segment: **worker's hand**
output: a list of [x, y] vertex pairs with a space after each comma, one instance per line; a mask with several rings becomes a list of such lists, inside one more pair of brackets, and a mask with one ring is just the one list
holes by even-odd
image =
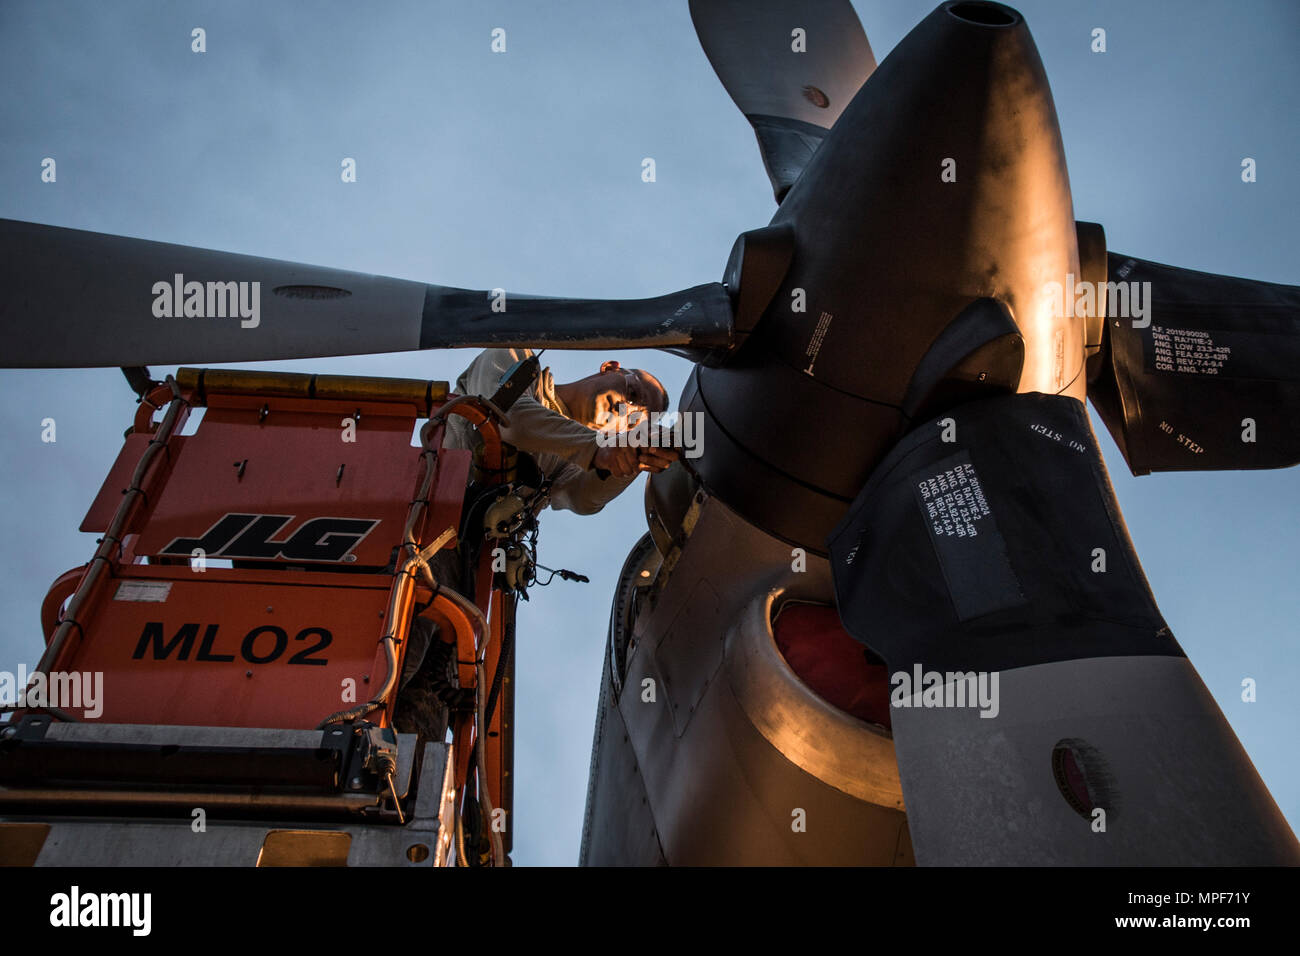
[[598, 447], [592, 462], [592, 468], [607, 471], [615, 477], [623, 478], [635, 476], [639, 470], [638, 449], [631, 447], [615, 445]]
[[661, 472], [667, 468], [674, 462], [680, 458], [680, 449], [671, 447], [642, 447], [637, 450], [639, 454], [639, 466], [640, 470], [656, 473]]

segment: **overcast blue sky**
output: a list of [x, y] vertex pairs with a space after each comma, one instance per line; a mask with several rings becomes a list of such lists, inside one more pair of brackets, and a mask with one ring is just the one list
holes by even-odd
[[[186, 3], [0, 0], [0, 216], [463, 286], [590, 297], [641, 297], [718, 279], [736, 234], [767, 222], [775, 208], [750, 129], [716, 80], [695, 38], [685, 0], [560, 2]], [[1020, 4], [1046, 63], [1063, 129], [1077, 217], [1104, 222], [1111, 249], [1187, 267], [1298, 285], [1300, 12], [1294, 0], [1140, 2], [1036, 0]], [[1094, 415], [1124, 514], [1162, 610], [1295, 828], [1300, 812], [1295, 736], [1300, 720], [1299, 472], [1158, 475], [1134, 480]], [[624, 553], [644, 530], [640, 482], [597, 517], [551, 514], [542, 527], [541, 562], [589, 573], [592, 584], [555, 584], [522, 608], [519, 626], [516, 863], [570, 864], [576, 861], [609, 598]], [[75, 530], [117, 452], [135, 404], [118, 370], [0, 371], [0, 670], [40, 656], [39, 603], [51, 580], [91, 556], [94, 539]], [[472, 354], [444, 352], [273, 363], [275, 368], [455, 379]], [[861, 0], [855, 4], [879, 60], [935, 5], [927, 0]], [[632, 351], [615, 357], [656, 371], [675, 397], [690, 367], [682, 358]], [[600, 355], [547, 353], [559, 381], [592, 372]], [[358, 182], [340, 183], [340, 159], [357, 158]], [[507, 54], [489, 52], [492, 28], [507, 29]], [[1242, 157], [1258, 160], [1258, 182], [1240, 182]], [[1107, 29], [1107, 53], [1089, 52], [1091, 29]], [[58, 183], [40, 182], [40, 161], [57, 159]], [[190, 30], [207, 29], [207, 53], [191, 53]], [[1240, 701], [1242, 678], [1258, 680], [1258, 702]], [[44, 417], [58, 421], [57, 443], [39, 441]], [[641, 182], [641, 159], [656, 158], [657, 183]]]

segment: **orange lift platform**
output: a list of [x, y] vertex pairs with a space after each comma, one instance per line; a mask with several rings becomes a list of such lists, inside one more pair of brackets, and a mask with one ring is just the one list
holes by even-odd
[[[488, 400], [450, 396], [446, 382], [185, 368], [144, 394], [122, 449], [80, 529], [100, 534], [92, 560], [56, 579], [41, 607], [45, 650], [0, 736], [0, 862], [42, 865], [507, 865], [511, 842], [515, 586], [531, 581], [530, 534], [543, 501], [513, 483], [513, 451], [499, 439], [503, 413]], [[454, 678], [443, 692], [450, 731], [398, 733], [393, 724], [409, 647], [429, 655], [433, 640], [454, 646]], [[481, 439], [477, 452], [441, 447], [449, 415], [468, 417]], [[197, 428], [182, 434], [195, 409], [204, 409]]]

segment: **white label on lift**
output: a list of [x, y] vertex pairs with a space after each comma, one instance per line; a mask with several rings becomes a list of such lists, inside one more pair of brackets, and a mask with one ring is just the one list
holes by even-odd
[[167, 601], [172, 584], [168, 582], [122, 581], [119, 585], [113, 600], [122, 601], [149, 602], [161, 603]]

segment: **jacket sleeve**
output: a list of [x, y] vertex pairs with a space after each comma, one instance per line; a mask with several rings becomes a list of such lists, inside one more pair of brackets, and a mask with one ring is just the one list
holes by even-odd
[[619, 478], [611, 476], [602, 481], [595, 472], [569, 463], [560, 463], [553, 477], [550, 505], [553, 509], [570, 511], [584, 515], [595, 514], [627, 488], [638, 476]]
[[544, 406], [529, 394], [522, 394], [506, 414], [511, 424], [501, 429], [503, 440], [532, 455], [545, 454], [554, 455], [582, 469], [588, 468], [598, 449], [595, 431]]

